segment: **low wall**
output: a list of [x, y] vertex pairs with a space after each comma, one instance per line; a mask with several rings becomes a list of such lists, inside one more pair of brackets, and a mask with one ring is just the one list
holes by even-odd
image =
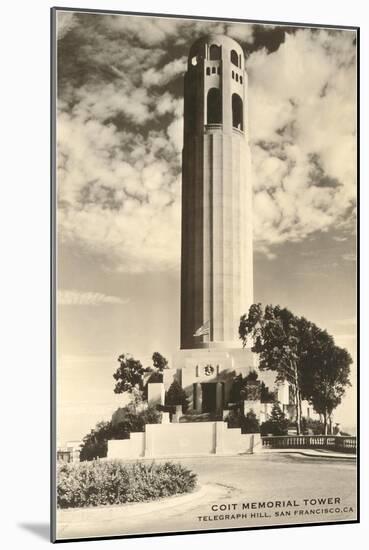
[[242, 434], [239, 428], [228, 428], [225, 422], [198, 422], [192, 423], [148, 424], [145, 428], [145, 432], [131, 433], [130, 439], [124, 440], [108, 440], [108, 458], [121, 459], [147, 457], [197, 456], [250, 453], [261, 451], [261, 443], [260, 434]]
[[323, 449], [327, 449], [341, 452], [356, 453], [356, 436], [343, 436], [321, 435], [310, 436], [303, 435], [297, 436], [266, 436], [262, 437], [262, 446], [268, 448], [287, 449], [296, 448]]
[[139, 457], [143, 457], [145, 452], [145, 432], [136, 432], [130, 434], [130, 438], [123, 440], [108, 440], [108, 458], [116, 459], [125, 458]]

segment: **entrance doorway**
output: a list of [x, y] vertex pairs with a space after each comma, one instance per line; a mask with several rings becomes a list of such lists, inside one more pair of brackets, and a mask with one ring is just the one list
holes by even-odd
[[202, 413], [216, 412], [216, 391], [217, 383], [201, 383], [202, 395]]

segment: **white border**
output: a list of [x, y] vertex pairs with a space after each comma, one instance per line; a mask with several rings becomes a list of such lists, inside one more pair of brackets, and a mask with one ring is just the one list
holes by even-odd
[[[1, 538], [5, 548], [37, 548], [48, 541], [22, 525], [32, 525], [44, 533], [49, 517], [49, 8], [54, 4], [48, 0], [22, 1], [3, 4], [0, 38], [1, 66], [1, 131], [4, 136], [1, 179], [2, 291], [1, 310], [2, 320], [2, 440], [2, 483], [1, 500], [5, 511]], [[362, 281], [369, 280], [367, 236], [369, 232], [368, 198], [368, 114], [369, 23], [364, 2], [358, 0], [342, 3], [313, 0], [304, 3], [291, 0], [244, 2], [228, 0], [225, 4], [190, 0], [176, 2], [164, 1], [71, 0], [62, 4], [70, 7], [187, 14], [222, 17], [361, 26], [361, 147], [362, 151], [361, 174], [361, 261]], [[127, 540], [90, 542], [88, 546], [137, 548], [164, 549], [173, 547], [186, 549], [191, 545], [219, 548], [233, 545], [266, 548], [297, 547], [301, 550], [329, 546], [346, 550], [368, 536], [368, 473], [368, 467], [362, 469], [362, 525], [308, 527], [260, 531], [234, 532]], [[367, 423], [369, 399], [365, 398], [368, 385], [368, 352], [367, 321], [362, 319], [361, 391], [362, 395], [362, 465], [368, 465]], [[368, 286], [361, 285], [362, 312], [368, 303]]]

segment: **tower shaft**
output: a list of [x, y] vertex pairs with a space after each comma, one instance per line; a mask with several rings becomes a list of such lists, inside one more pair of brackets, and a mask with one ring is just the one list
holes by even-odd
[[[205, 347], [210, 343], [214, 347], [239, 347], [238, 330], [240, 316], [247, 311], [253, 300], [252, 215], [252, 192], [250, 172], [250, 157], [245, 109], [247, 102], [247, 77], [242, 49], [236, 42], [226, 36], [215, 36], [196, 42], [191, 48], [185, 81], [184, 102], [184, 143], [182, 165], [182, 250], [181, 273], [181, 349]], [[210, 335], [201, 337], [194, 337], [195, 330], [210, 320]]]

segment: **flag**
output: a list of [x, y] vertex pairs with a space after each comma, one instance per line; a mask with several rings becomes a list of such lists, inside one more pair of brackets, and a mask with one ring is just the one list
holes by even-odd
[[208, 334], [210, 334], [210, 321], [208, 320], [200, 327], [199, 327], [193, 335], [194, 336], [196, 337]]

